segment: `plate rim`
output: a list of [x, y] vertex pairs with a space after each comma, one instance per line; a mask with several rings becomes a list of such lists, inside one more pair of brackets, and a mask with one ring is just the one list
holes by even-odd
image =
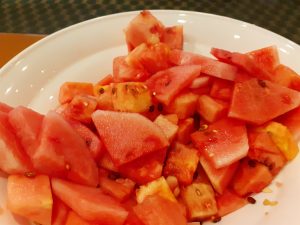
[[[47, 36], [29, 46], [20, 52], [3, 65], [0, 69], [0, 81], [3, 74], [7, 73], [11, 69], [12, 69], [17, 62], [23, 58], [30, 54], [41, 46], [46, 44], [54, 39], [59, 37], [65, 33], [79, 28], [83, 26], [87, 26], [88, 24], [95, 23], [99, 21], [107, 20], [118, 17], [135, 15], [144, 10], [135, 10], [133, 11], [129, 11], [116, 13], [97, 17], [86, 20], [66, 27], [47, 35]], [[154, 13], [181, 14], [186, 14], [203, 16], [216, 18], [217, 19], [226, 20], [229, 22], [246, 24], [250, 29], [255, 29], [280, 39], [283, 41], [287, 42], [300, 52], [300, 45], [293, 41], [283, 36], [265, 28], [256, 25], [245, 21], [225, 16], [210, 13], [195, 11], [184, 10], [168, 9], [144, 9]]]

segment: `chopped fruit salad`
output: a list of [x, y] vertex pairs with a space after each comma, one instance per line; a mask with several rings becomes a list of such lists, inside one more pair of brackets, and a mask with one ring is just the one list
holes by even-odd
[[280, 63], [277, 48], [271, 46], [245, 53], [233, 52], [216, 48], [211, 49], [212, 58], [183, 50], [184, 27], [180, 26], [166, 27], [148, 11], [142, 11], [126, 27], [125, 32], [128, 54], [114, 57], [112, 72], [96, 83], [68, 82], [61, 85], [59, 95], [59, 106], [46, 114], [42, 115], [26, 107], [20, 106], [14, 108], [4, 103], [0, 103], [0, 169], [7, 174], [7, 206], [11, 212], [41, 225], [175, 225], [198, 224], [203, 221], [219, 221], [224, 216], [246, 205], [255, 203], [255, 194], [263, 191], [286, 165], [297, 156], [300, 137], [300, 76], [287, 66]]

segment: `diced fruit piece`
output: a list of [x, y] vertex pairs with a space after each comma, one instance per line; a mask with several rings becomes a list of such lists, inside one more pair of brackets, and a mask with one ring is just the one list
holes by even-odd
[[19, 141], [15, 134], [13, 129], [9, 123], [8, 114], [0, 111], [0, 140], [1, 144], [0, 151], [0, 169], [4, 172], [10, 174], [23, 174], [27, 172], [31, 172], [33, 168], [31, 162], [29, 158], [26, 154]]
[[113, 82], [113, 76], [110, 74], [109, 74], [105, 76], [99, 81], [98, 81], [96, 85], [102, 86], [107, 85], [108, 85]]
[[195, 145], [203, 156], [212, 163], [213, 166], [218, 169], [229, 165], [233, 163], [238, 161], [247, 155], [249, 147], [248, 144], [247, 131], [244, 123], [233, 119], [225, 118], [214, 123], [208, 126], [208, 128], [202, 131], [198, 131], [192, 134], [192, 140]]
[[179, 119], [177, 115], [178, 114], [165, 114], [164, 117], [172, 123], [176, 125], [178, 125]]
[[113, 59], [113, 74], [114, 82], [118, 82], [135, 81], [142, 81], [146, 80], [149, 76], [150, 74], [143, 68], [139, 68], [131, 66], [128, 65], [125, 59], [126, 59], [126, 56], [120, 56]]
[[196, 89], [206, 87], [208, 87], [211, 83], [212, 78], [209, 76], [202, 76], [195, 78], [189, 87], [191, 89]]
[[10, 123], [14, 131], [14, 132], [20, 141], [24, 149], [29, 157], [31, 157], [34, 153], [36, 149], [38, 144], [37, 140], [39, 135], [42, 123], [44, 116], [28, 108], [22, 106], [18, 106], [9, 112], [8, 117]]
[[256, 79], [252, 79], [241, 83], [235, 83], [231, 104], [228, 116], [230, 117], [239, 119], [256, 124], [262, 124], [295, 108], [300, 105], [300, 92], [290, 89], [268, 81], [260, 80]]
[[60, 200], [57, 198], [53, 196], [53, 204], [52, 217], [52, 221], [51, 225], [65, 225], [65, 221], [66, 222], [69, 210], [67, 206]]
[[99, 166], [110, 171], [117, 172], [118, 172], [118, 169], [114, 164], [110, 156], [107, 152], [106, 150], [100, 158], [98, 162]]
[[45, 225], [51, 225], [51, 221], [53, 201], [52, 196], [49, 178], [48, 176], [42, 175], [30, 178], [20, 175], [12, 175], [8, 177], [7, 192], [7, 196], [8, 198], [7, 203], [8, 209], [12, 212], [16, 214], [24, 217], [32, 221]]
[[109, 110], [113, 110], [112, 93], [112, 85], [100, 85], [96, 84], [93, 89], [93, 91], [97, 101], [97, 109]]
[[286, 126], [276, 122], [270, 122], [265, 128], [268, 133], [273, 141], [286, 158], [287, 160], [291, 160], [295, 158], [299, 152], [298, 145], [294, 140], [292, 135]]
[[0, 102], [0, 112], [7, 113], [9, 112], [14, 108], [2, 102]]
[[236, 52], [232, 52], [221, 49], [216, 48], [212, 48], [210, 53], [220, 60], [227, 63], [235, 65], [239, 67], [244, 70], [252, 76], [264, 80], [272, 80], [272, 73], [271, 73], [263, 68], [261, 68], [257, 62], [250, 56], [249, 55]]
[[75, 184], [70, 182], [55, 178], [51, 179], [53, 193], [60, 199], [77, 214], [84, 219], [88, 221], [98, 223], [110, 225], [122, 225], [127, 217], [128, 213], [114, 198], [104, 194], [102, 190], [98, 188], [93, 188]]
[[160, 43], [155, 44], [151, 45], [147, 45], [144, 43], [135, 48], [135, 49], [128, 54], [125, 60], [128, 65], [135, 68], [145, 69], [149, 74], [153, 74], [159, 71], [164, 70], [170, 67], [170, 64], [168, 58], [169, 53], [170, 49], [166, 44]]
[[98, 103], [96, 98], [92, 96], [81, 95], [77, 95], [75, 96], [74, 96], [70, 103], [66, 106], [62, 113], [65, 117], [79, 121], [83, 123], [87, 123], [87, 124], [91, 122], [91, 114], [96, 110]]
[[124, 225], [144, 225], [144, 224], [137, 216], [133, 211], [134, 210], [130, 211]]
[[187, 144], [191, 142], [191, 133], [193, 133], [195, 131], [194, 120], [193, 118], [187, 118], [187, 119], [180, 121], [178, 126], [177, 137], [177, 141], [183, 144]]
[[148, 196], [157, 195], [170, 201], [176, 202], [177, 201], [170, 188], [164, 177], [161, 177], [157, 179], [139, 187], [139, 188], [136, 192], [136, 198], [138, 203], [142, 203]]
[[154, 120], [154, 123], [160, 127], [165, 135], [169, 141], [170, 143], [174, 138], [178, 129], [178, 126], [169, 121], [165, 116], [161, 114]]
[[180, 66], [172, 67], [166, 70], [160, 71], [155, 74], [146, 81], [146, 84], [151, 92], [152, 92], [159, 101], [167, 105], [173, 100], [178, 93], [186, 87], [189, 86], [193, 79], [199, 75], [201, 70], [201, 66], [197, 65], [188, 65], [186, 66]]
[[252, 58], [257, 65], [261, 68], [268, 71], [273, 72], [275, 68], [279, 65], [279, 55], [276, 46], [270, 46], [263, 48], [252, 51], [246, 54], [248, 55]]
[[193, 221], [194, 220], [202, 221], [211, 217], [217, 214], [217, 206], [213, 189], [209, 183], [201, 182], [195, 182], [185, 187], [181, 190], [181, 196], [187, 208], [189, 220]]
[[162, 38], [164, 32], [164, 28], [163, 24], [148, 11], [144, 10], [132, 20], [131, 21], [125, 30], [126, 42], [127, 42], [128, 50], [130, 51], [132, 50], [139, 45], [143, 43], [150, 44], [154, 44], [159, 43], [161, 38]]
[[185, 119], [189, 117], [193, 116], [196, 110], [198, 95], [195, 94], [191, 92], [185, 92], [176, 96], [176, 97], [169, 105], [164, 108], [167, 113], [172, 113], [177, 114], [177, 115], [179, 119]]
[[290, 88], [295, 90], [300, 91], [300, 78], [299, 74], [298, 74], [290, 68], [285, 65], [281, 64], [277, 66], [273, 73], [274, 73], [273, 81], [279, 84]]
[[174, 148], [171, 149], [168, 156], [165, 167], [164, 168], [164, 174], [165, 176], [172, 175], [176, 177], [178, 179], [179, 183], [186, 185], [191, 183], [199, 161], [199, 158], [197, 154], [197, 150], [186, 146], [182, 144], [178, 143], [176, 143]]
[[215, 79], [213, 82], [212, 87], [210, 92], [210, 96], [211, 96], [218, 99], [225, 100], [230, 100], [232, 96], [233, 89], [234, 83], [226, 80], [219, 79]]
[[182, 49], [183, 47], [183, 26], [181, 25], [176, 25], [178, 26], [166, 27], [164, 30], [163, 35], [161, 41], [166, 44], [172, 49]]
[[218, 216], [221, 217], [225, 216], [226, 215], [239, 209], [248, 204], [247, 200], [246, 199], [235, 194], [232, 190], [228, 189], [226, 189], [223, 194], [216, 197], [217, 204], [218, 208]]
[[135, 112], [139, 113], [144, 112], [148, 110], [152, 103], [151, 100], [151, 96], [149, 91], [145, 84], [140, 82], [126, 82], [122, 83], [117, 83], [113, 85], [113, 92], [112, 97], [113, 107], [115, 111], [131, 112]]
[[132, 192], [134, 188], [135, 184], [132, 180], [125, 178], [119, 178], [115, 180], [110, 179], [107, 175], [107, 174], [100, 171], [99, 174], [99, 184], [101, 189], [106, 193], [113, 197], [114, 197], [120, 201], [123, 201], [129, 197]]
[[59, 96], [59, 100], [60, 104], [63, 104], [69, 102], [73, 99], [74, 96], [79, 95], [93, 95], [93, 85], [92, 83], [76, 82], [66, 82], [60, 87]]
[[147, 154], [133, 161], [123, 165], [119, 168], [120, 171], [124, 176], [129, 178], [139, 184], [145, 184], [161, 177], [166, 154], [166, 150], [162, 151], [158, 151]]
[[65, 225], [93, 225], [93, 224], [84, 220], [78, 215], [73, 211], [70, 211], [68, 214], [67, 219]]
[[139, 219], [146, 225], [186, 225], [187, 221], [184, 213], [181, 207], [178, 203], [170, 201], [162, 197], [155, 195], [146, 198], [142, 203], [135, 206], [133, 210]]
[[103, 153], [104, 153], [104, 149], [103, 145], [101, 141], [98, 137], [90, 128], [83, 124], [77, 121], [73, 120], [67, 120], [74, 129], [81, 137], [85, 142], [87, 147], [89, 148], [92, 155], [95, 160], [98, 161]]
[[214, 167], [209, 161], [204, 158], [206, 157], [201, 156], [200, 159], [201, 166], [202, 166], [210, 181], [214, 189], [220, 194], [222, 194], [227, 187], [233, 176], [239, 164], [238, 162], [232, 164], [228, 166], [218, 169], [214, 168]]
[[224, 102], [223, 101], [214, 99], [207, 95], [200, 95], [198, 99], [198, 103], [197, 110], [200, 115], [207, 121], [210, 122], [214, 122], [219, 119], [223, 117], [227, 114], [228, 108], [228, 103]]
[[39, 145], [35, 153], [32, 158], [35, 167], [39, 172], [53, 176], [65, 177], [75, 182], [87, 185], [94, 186], [98, 185], [98, 170], [95, 162], [91, 154], [84, 141], [80, 136], [62, 116], [50, 110], [44, 118], [39, 138]]
[[237, 170], [237, 172], [232, 182], [233, 186], [232, 185], [233, 189], [238, 195], [243, 196], [253, 193], [257, 193], [261, 192], [264, 188], [270, 184], [273, 178], [273, 177], [267, 166], [263, 165], [264, 164], [257, 163], [248, 159], [244, 159], [242, 163], [240, 165]]
[[98, 110], [92, 116], [94, 123], [103, 142], [115, 165], [119, 166], [132, 161], [148, 153], [156, 151], [162, 151], [168, 145], [168, 141], [160, 128], [148, 119], [136, 113], [115, 112]]
[[287, 127], [292, 134], [294, 138], [295, 141], [298, 142], [300, 141], [300, 107], [297, 108], [285, 114], [281, 117], [279, 118], [279, 122], [283, 124], [283, 125]]
[[213, 59], [208, 57], [197, 54], [192, 53], [178, 50], [174, 50], [170, 52], [170, 61], [176, 65], [201, 65], [201, 73], [220, 78], [228, 80], [235, 80], [237, 72], [237, 68], [236, 67]]

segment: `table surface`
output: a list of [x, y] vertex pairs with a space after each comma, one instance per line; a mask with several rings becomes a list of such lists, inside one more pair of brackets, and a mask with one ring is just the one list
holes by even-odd
[[[279, 34], [299, 44], [300, 44], [300, 0], [230, 0], [226, 1], [222, 0], [167, 0], [169, 1], [161, 0], [96, 0], [94, 1], [88, 0], [7, 0], [0, 0], [0, 67], [13, 56], [23, 49], [46, 35], [68, 26], [82, 21], [100, 16], [121, 12], [146, 9], [167, 9], [186, 10], [203, 12], [226, 16], [255, 24]], [[40, 35], [27, 35], [29, 34], [42, 34]]]

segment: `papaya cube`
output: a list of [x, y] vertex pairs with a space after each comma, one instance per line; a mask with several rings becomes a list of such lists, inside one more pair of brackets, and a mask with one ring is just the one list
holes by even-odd
[[246, 158], [243, 161], [238, 168], [234, 178], [232, 182], [232, 187], [235, 192], [236, 193], [240, 196], [245, 196], [252, 193], [257, 193], [261, 192], [264, 188], [270, 184], [273, 178], [273, 177], [267, 166], [266, 166], [262, 164]]
[[190, 136], [195, 130], [194, 123], [194, 119], [192, 118], [188, 118], [179, 122], [177, 134], [177, 141], [183, 144], [187, 144], [191, 142], [191, 136]]
[[213, 83], [211, 88], [210, 95], [211, 96], [218, 99], [225, 100], [230, 100], [233, 92], [234, 83], [231, 81], [220, 79], [218, 79], [216, 78]]
[[70, 119], [73, 119], [79, 121], [83, 123], [90, 123], [91, 121], [91, 117], [92, 113], [96, 110], [97, 106], [97, 101], [95, 97], [91, 96], [79, 95], [75, 95], [77, 96], [74, 96], [70, 103], [67, 104], [62, 113], [65, 116]]
[[174, 202], [178, 202], [177, 201], [168, 184], [164, 177], [161, 177], [157, 179], [148, 183], [145, 185], [140, 186], [140, 187], [136, 192], [136, 198], [138, 203], [142, 203], [146, 197], [153, 195], [158, 195], [164, 198]]
[[7, 192], [7, 204], [8, 208], [11, 212], [24, 217], [32, 221], [45, 225], [51, 225], [51, 221], [53, 201], [52, 196], [51, 190], [50, 181], [48, 176], [42, 175], [31, 178], [19, 175], [12, 175], [8, 177]]
[[167, 176], [171, 175], [176, 177], [177, 178], [179, 183], [186, 185], [191, 183], [192, 182], [195, 171], [196, 171], [199, 160], [198, 154], [196, 149], [188, 147], [182, 144], [178, 143], [176, 143], [173, 149], [170, 150], [164, 169], [164, 175]]
[[172, 123], [176, 125], [178, 125], [179, 119], [177, 115], [178, 114], [167, 114], [163, 116], [170, 121]]
[[186, 205], [188, 213], [188, 216], [189, 220], [198, 220], [202, 221], [212, 217], [213, 216], [217, 214], [218, 210], [214, 191], [210, 184], [205, 182], [195, 182], [181, 189], [181, 196], [185, 205]]
[[179, 95], [167, 106], [165, 107], [165, 111], [168, 113], [176, 113], [179, 119], [184, 119], [193, 116], [196, 110], [198, 95], [195, 94], [191, 92], [187, 92]]
[[241, 197], [235, 194], [232, 190], [228, 189], [226, 189], [223, 193], [223, 194], [216, 197], [217, 204], [218, 208], [218, 216], [221, 217], [225, 216], [226, 215], [239, 209], [248, 204], [248, 202], [245, 197]]
[[291, 160], [295, 158], [297, 155], [299, 151], [298, 146], [293, 137], [291, 133], [286, 126], [282, 125], [281, 123], [275, 122], [270, 122], [266, 127], [265, 129], [268, 133], [273, 141], [286, 158], [287, 160]]
[[239, 164], [239, 162], [237, 162], [225, 167], [217, 169], [212, 165], [210, 161], [206, 160], [204, 156], [200, 156], [200, 163], [208, 177], [214, 189], [220, 194], [222, 194], [225, 189], [226, 189], [234, 174]]
[[79, 95], [93, 95], [93, 85], [92, 83], [76, 82], [66, 82], [60, 87], [59, 96], [59, 100], [60, 104], [63, 104], [69, 102], [73, 99], [74, 96]]
[[116, 83], [113, 85], [112, 92], [112, 101], [114, 110], [118, 111], [127, 112], [133, 112], [140, 113], [148, 111], [152, 103], [151, 99], [151, 95], [150, 92], [144, 83], [140, 82], [125, 82], [123, 83]]
[[109, 110], [113, 110], [112, 93], [112, 85], [101, 85], [97, 84], [93, 87], [93, 91], [95, 98], [96, 96], [97, 102], [97, 107], [98, 109]]
[[178, 128], [178, 126], [169, 121], [165, 116], [161, 114], [154, 120], [154, 123], [160, 127], [165, 135], [169, 141], [170, 143], [173, 140], [176, 135]]
[[229, 106], [229, 104], [225, 102], [218, 100], [216, 100], [211, 97], [207, 95], [201, 95], [198, 100], [198, 104], [197, 109], [198, 113], [207, 121], [212, 123], [213, 122], [214, 122], [227, 114]]

